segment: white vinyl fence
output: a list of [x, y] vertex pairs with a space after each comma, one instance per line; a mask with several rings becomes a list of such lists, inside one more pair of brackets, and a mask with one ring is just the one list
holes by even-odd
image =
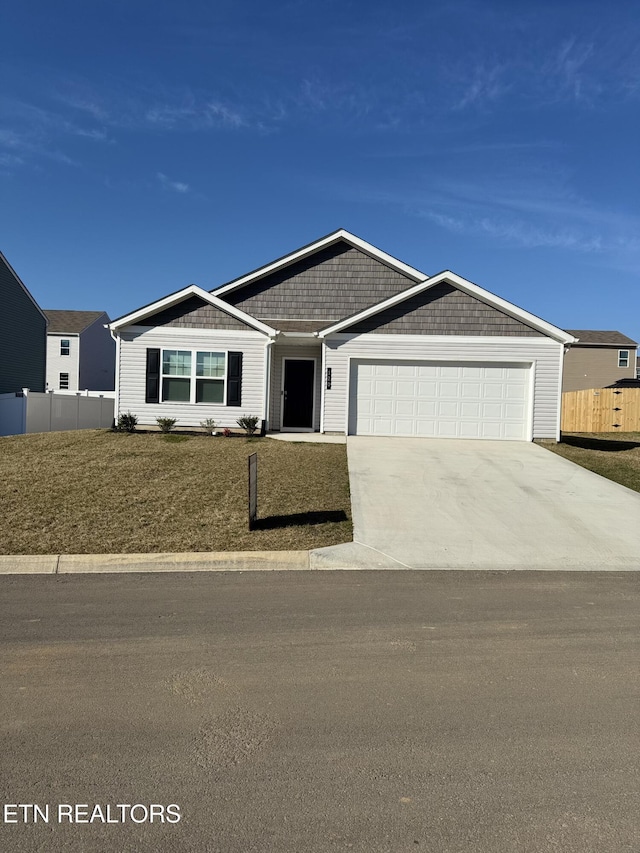
[[0, 435], [6, 435], [95, 428], [110, 428], [114, 423], [115, 391], [91, 391], [75, 392], [71, 391], [39, 392], [32, 392], [27, 388], [21, 392], [0, 395]]

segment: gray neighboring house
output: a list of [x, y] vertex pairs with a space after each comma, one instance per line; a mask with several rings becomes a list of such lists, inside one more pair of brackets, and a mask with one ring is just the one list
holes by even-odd
[[239, 415], [258, 415], [268, 430], [353, 434], [513, 440], [559, 439], [562, 371], [565, 349], [575, 337], [452, 272], [445, 271], [430, 277], [344, 230], [339, 230], [210, 292], [193, 284], [113, 321], [110, 326], [117, 340], [116, 416], [131, 410], [142, 424], [154, 425], [157, 417], [176, 417], [179, 427], [196, 426], [209, 417], [221, 427], [235, 427]]
[[37, 392], [45, 391], [46, 363], [46, 345], [47, 319], [35, 300], [2, 253], [0, 255], [0, 394], [17, 392], [26, 387]]
[[566, 353], [563, 376], [563, 392], [575, 391], [594, 388], [604, 388], [623, 380], [634, 380], [636, 376], [636, 358], [637, 342], [617, 331], [595, 330], [567, 330], [569, 334], [578, 339]]
[[49, 324], [47, 332], [47, 369], [46, 378], [48, 390], [67, 390], [76, 391], [85, 390], [106, 391], [115, 389], [115, 342], [106, 326], [110, 321], [107, 314], [101, 311], [53, 310], [45, 309]]

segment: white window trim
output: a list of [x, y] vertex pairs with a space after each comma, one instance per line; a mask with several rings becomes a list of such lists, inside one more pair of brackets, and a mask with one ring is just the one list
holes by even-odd
[[[71, 347], [71, 339], [64, 339], [60, 338], [60, 357], [70, 357]], [[65, 349], [69, 350], [66, 353], [61, 350]], [[63, 345], [66, 343], [66, 346]]]
[[[68, 390], [70, 386], [70, 374], [67, 372], [59, 372], [59, 380], [58, 382], [59, 386], [59, 390]], [[67, 376], [66, 382], [66, 386], [63, 386], [62, 381], [63, 376]]]
[[[630, 366], [630, 350], [626, 349], [618, 349], [618, 367], [626, 369]], [[626, 357], [624, 359], [627, 363], [622, 364], [623, 358], [623, 353], [626, 353]]]
[[[217, 348], [215, 350], [199, 348], [194, 350], [180, 347], [162, 347], [160, 355], [160, 368], [159, 395], [161, 404], [172, 406], [188, 405], [205, 406], [227, 406], [228, 357], [229, 350]], [[196, 377], [197, 361], [197, 352], [223, 354], [225, 358], [225, 368], [223, 377]], [[164, 356], [164, 351], [173, 352], [191, 352], [191, 371], [189, 376], [170, 375], [163, 372]], [[223, 380], [223, 399], [221, 403], [196, 402], [196, 379]], [[188, 401], [165, 400], [163, 392], [164, 387], [163, 378], [190, 379], [190, 397]]]

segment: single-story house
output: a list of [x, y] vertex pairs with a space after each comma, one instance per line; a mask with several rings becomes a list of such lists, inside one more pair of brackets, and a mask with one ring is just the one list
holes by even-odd
[[563, 377], [563, 392], [607, 387], [621, 381], [636, 380], [636, 354], [638, 342], [617, 331], [595, 330], [566, 330], [578, 340], [571, 347], [566, 356]]
[[448, 270], [430, 277], [346, 231], [339, 230], [212, 291], [191, 285], [115, 320], [109, 326], [116, 339], [116, 416], [131, 410], [142, 424], [154, 425], [157, 417], [175, 417], [179, 426], [198, 426], [203, 419], [213, 418], [219, 426], [235, 427], [239, 415], [257, 415], [268, 430], [305, 431], [370, 435], [527, 440], [559, 438], [562, 371], [565, 349], [575, 337]]

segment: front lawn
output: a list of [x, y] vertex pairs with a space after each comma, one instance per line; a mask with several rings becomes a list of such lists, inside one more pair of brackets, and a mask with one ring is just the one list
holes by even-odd
[[563, 433], [561, 443], [545, 445], [550, 450], [598, 474], [636, 491], [640, 491], [640, 432], [628, 432], [626, 433]]
[[[345, 445], [285, 442], [262, 438], [187, 436], [152, 434], [121, 434], [108, 431], [88, 430], [0, 438], [0, 478], [5, 498], [0, 521], [0, 552], [6, 554], [107, 553], [305, 549], [351, 541], [352, 531]], [[247, 455], [257, 451], [259, 466], [258, 499], [259, 529], [249, 532], [247, 522]]]

